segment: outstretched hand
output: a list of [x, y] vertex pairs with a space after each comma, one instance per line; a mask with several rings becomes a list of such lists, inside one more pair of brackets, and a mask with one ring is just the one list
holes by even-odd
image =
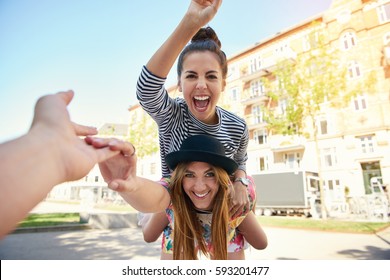
[[118, 154], [111, 158], [104, 161], [99, 164], [100, 171], [104, 179], [108, 184], [111, 189], [121, 191], [117, 189], [119, 185], [124, 185], [127, 179], [136, 177], [136, 169], [137, 157], [135, 153], [135, 148], [131, 143], [123, 141], [116, 139], [100, 138], [94, 137], [87, 137], [85, 141], [96, 148], [103, 148], [108, 147], [110, 150], [118, 152]]
[[79, 136], [93, 135], [97, 134], [97, 128], [85, 126], [71, 122], [67, 108], [74, 95], [72, 90], [64, 92], [60, 92], [56, 94], [48, 95], [41, 97], [36, 103], [33, 121], [29, 133], [36, 134], [37, 138], [45, 138], [54, 145], [46, 147], [52, 149], [53, 155], [59, 160], [52, 163], [57, 166], [63, 181], [70, 181], [79, 179], [86, 175], [93, 167], [97, 163], [103, 161], [120, 152], [107, 149], [97, 149], [85, 143]]
[[213, 19], [222, 3], [222, 0], [192, 0], [188, 9], [187, 14], [194, 15], [194, 17], [198, 22], [200, 27], [205, 25]]

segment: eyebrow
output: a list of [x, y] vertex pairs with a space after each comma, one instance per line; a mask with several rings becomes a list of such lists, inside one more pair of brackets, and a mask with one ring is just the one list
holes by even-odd
[[[220, 72], [216, 70], [210, 70], [205, 73], [207, 74], [217, 74]], [[197, 72], [192, 70], [188, 70], [183, 73], [193, 74], [197, 74]]]

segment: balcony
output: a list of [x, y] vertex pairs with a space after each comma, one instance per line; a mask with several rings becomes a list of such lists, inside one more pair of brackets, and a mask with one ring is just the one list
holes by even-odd
[[275, 153], [284, 152], [282, 153], [293, 151], [304, 150], [305, 148], [306, 140], [303, 136], [293, 135], [275, 135], [271, 137], [270, 136], [269, 143], [272, 151]]
[[261, 116], [256, 115], [252, 114], [247, 114], [249, 115], [245, 115], [244, 118], [248, 126], [249, 131], [250, 130], [264, 128], [268, 125], [267, 124], [265, 121], [263, 121]]
[[268, 75], [273, 72], [276, 68], [278, 63], [282, 61], [289, 60], [293, 62], [296, 60], [297, 54], [296, 52], [290, 49], [284, 51], [270, 57], [263, 58], [261, 61], [261, 67], [255, 71], [248, 71], [248, 67], [246, 67], [242, 68], [240, 72], [241, 74], [241, 79], [244, 83], [245, 82], [251, 81]]
[[248, 88], [247, 90], [244, 90], [244, 91], [241, 98], [241, 104], [245, 106], [256, 104], [259, 104], [267, 102], [269, 100], [269, 96], [264, 93], [262, 93], [255, 95], [251, 94], [251, 92]]

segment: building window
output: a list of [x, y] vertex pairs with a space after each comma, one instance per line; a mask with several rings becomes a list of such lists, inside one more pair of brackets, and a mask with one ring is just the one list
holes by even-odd
[[252, 112], [254, 124], [258, 124], [263, 123], [263, 113], [260, 106], [256, 105], [258, 106], [252, 106]]
[[250, 69], [251, 73], [254, 73], [260, 70], [262, 65], [262, 61], [261, 56], [256, 56], [258, 57], [253, 57], [250, 61]]
[[356, 46], [356, 34], [353, 32], [347, 32], [341, 37], [340, 41], [341, 45], [341, 49], [344, 50], [348, 50], [355, 46]]
[[262, 145], [267, 143], [267, 131], [264, 129], [260, 130], [258, 130], [254, 132], [254, 139], [256, 143], [257, 144]]
[[276, 57], [280, 58], [285, 56], [290, 50], [290, 49], [287, 43], [282, 43], [278, 45], [274, 50]]
[[287, 99], [283, 98], [285, 99], [280, 99], [278, 102], [278, 107], [279, 115], [286, 116], [287, 108], [288, 102], [287, 104]]
[[156, 174], [156, 162], [155, 164], [154, 162], [150, 164], [150, 174], [152, 175]]
[[233, 101], [238, 101], [240, 100], [239, 93], [240, 95], [239, 90], [239, 88], [237, 87], [233, 87], [235, 88], [230, 89], [230, 94], [232, 102]]
[[336, 148], [334, 147], [330, 148], [328, 148], [322, 149], [323, 160], [325, 168], [326, 167], [331, 167], [336, 165], [337, 161], [336, 152]]
[[360, 145], [362, 153], [373, 153], [374, 151], [374, 146], [373, 135], [367, 135], [363, 136], [360, 136], [356, 138], [360, 141]]
[[93, 182], [99, 182], [99, 176], [95, 176], [95, 181]]
[[227, 80], [231, 81], [239, 78], [239, 74], [240, 74], [238, 65], [235, 63], [231, 65], [229, 65]]
[[319, 123], [319, 131], [321, 135], [329, 134], [328, 133], [328, 124], [327, 120], [320, 120]]
[[251, 97], [255, 97], [259, 96], [264, 95], [265, 90], [264, 87], [263, 83], [259, 80], [256, 80], [251, 82]]
[[361, 72], [359, 64], [355, 61], [353, 61], [348, 64], [348, 76], [350, 79], [354, 79], [359, 77], [361, 76]]
[[357, 111], [364, 110], [367, 108], [367, 104], [365, 95], [358, 95], [352, 100], [354, 109]]
[[263, 171], [268, 170], [268, 161], [266, 157], [261, 157], [258, 159], [259, 167], [258, 165], [259, 171]]
[[390, 21], [390, 3], [386, 3], [386, 4], [379, 6], [377, 9], [379, 20], [380, 23], [385, 23], [389, 21]]
[[304, 36], [303, 39], [303, 50], [306, 51], [310, 50], [311, 49], [315, 49], [318, 45], [319, 40], [319, 36], [318, 32], [311, 32], [311, 33]]
[[390, 45], [390, 32], [389, 32], [385, 34], [383, 38], [384, 38], [384, 46], [386, 46]]
[[300, 154], [298, 153], [286, 153], [285, 155], [284, 153], [285, 163], [286, 167], [292, 169], [300, 166]]

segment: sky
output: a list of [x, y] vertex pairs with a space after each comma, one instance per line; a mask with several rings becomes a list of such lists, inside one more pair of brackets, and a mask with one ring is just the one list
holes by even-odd
[[[170, 34], [181, 19], [189, 4], [189, 0], [152, 0], [144, 1], [120, 0], [0, 0], [0, 142], [12, 139], [27, 132], [31, 124], [35, 102], [42, 95], [70, 89], [75, 90], [75, 96], [69, 107], [70, 116], [74, 122], [99, 128], [105, 123], [129, 123], [128, 107], [137, 104], [135, 93], [136, 82], [142, 67]], [[332, 0], [224, 0], [218, 13], [209, 25], [215, 29], [222, 43], [222, 48], [228, 57], [238, 53], [269, 37], [328, 9]], [[176, 74], [174, 68], [168, 77], [167, 87], [176, 83]]]

